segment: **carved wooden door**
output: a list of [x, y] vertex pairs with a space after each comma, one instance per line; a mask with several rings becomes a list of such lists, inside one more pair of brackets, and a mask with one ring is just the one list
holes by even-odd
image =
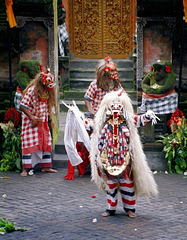
[[133, 2], [135, 1], [129, 0], [71, 0], [70, 3], [69, 15], [70, 19], [70, 53], [73, 53], [76, 58], [101, 58], [105, 57], [109, 55], [113, 58], [124, 58], [128, 57], [129, 53], [132, 53], [133, 23]]

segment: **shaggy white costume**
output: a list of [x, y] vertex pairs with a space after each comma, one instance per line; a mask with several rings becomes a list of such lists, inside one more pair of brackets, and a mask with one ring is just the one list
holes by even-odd
[[[129, 130], [130, 134], [130, 139], [129, 150], [132, 163], [133, 178], [136, 198], [137, 198], [139, 194], [142, 194], [147, 200], [149, 203], [149, 198], [152, 193], [153, 197], [158, 195], [157, 185], [155, 181], [152, 173], [147, 163], [145, 155], [143, 151], [141, 141], [138, 133], [137, 128], [134, 123], [134, 113], [130, 98], [128, 96], [125, 92], [118, 91], [116, 92], [109, 93], [105, 95], [97, 112], [95, 116], [95, 120], [94, 131], [91, 137], [91, 150], [90, 155], [92, 175], [92, 179], [97, 185], [100, 190], [111, 192], [108, 187], [104, 178], [105, 173], [102, 170], [103, 168], [100, 156], [100, 153], [98, 149], [98, 142], [100, 134], [106, 120], [106, 114], [108, 107], [113, 103], [119, 103], [123, 105], [123, 115], [126, 120], [127, 126]], [[153, 113], [154, 117], [150, 116], [150, 118], [155, 124], [155, 116]], [[101, 176], [99, 176], [97, 166], [101, 172]]]

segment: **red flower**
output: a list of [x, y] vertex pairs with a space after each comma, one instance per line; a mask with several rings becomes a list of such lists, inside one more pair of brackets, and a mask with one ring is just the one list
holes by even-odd
[[165, 69], [166, 72], [169, 73], [171, 72], [171, 69], [169, 65], [167, 65]]
[[4, 121], [2, 122], [7, 123], [10, 121], [11, 121], [13, 122], [15, 127], [18, 127], [20, 121], [20, 117], [18, 111], [13, 107], [12, 107], [6, 111]]
[[167, 124], [171, 129], [171, 124], [176, 125], [180, 122], [182, 117], [184, 117], [184, 115], [182, 111], [177, 108], [173, 114], [172, 115], [170, 119], [167, 123]]
[[174, 142], [169, 143], [172, 145], [176, 145], [178, 143]]
[[26, 72], [27, 70], [27, 68], [24, 68], [23, 71]]
[[109, 57], [105, 57], [104, 60], [107, 61], [111, 58], [108, 56]]
[[40, 68], [43, 72], [45, 70], [43, 64], [41, 64], [40, 67]]
[[151, 65], [150, 70], [153, 71], [153, 66], [152, 67]]
[[111, 70], [111, 68], [110, 67], [106, 67], [102, 70], [104, 70], [106, 74], [109, 74]]

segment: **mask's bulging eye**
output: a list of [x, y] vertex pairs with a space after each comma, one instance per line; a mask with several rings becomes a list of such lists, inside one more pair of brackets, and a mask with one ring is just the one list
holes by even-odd
[[49, 83], [51, 79], [49, 76], [46, 78], [46, 82]]

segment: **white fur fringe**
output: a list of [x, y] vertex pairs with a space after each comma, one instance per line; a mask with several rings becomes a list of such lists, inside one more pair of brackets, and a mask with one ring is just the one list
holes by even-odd
[[151, 195], [156, 196], [158, 195], [158, 191], [156, 182], [155, 182], [153, 174], [148, 165], [145, 154], [144, 154], [140, 137], [138, 133], [137, 128], [134, 123], [133, 116], [134, 113], [130, 98], [128, 96], [125, 92], [121, 93], [121, 91], [115, 91], [110, 93], [106, 94], [102, 101], [98, 111], [96, 114], [95, 119], [94, 130], [91, 137], [91, 149], [90, 153], [91, 169], [91, 175], [92, 181], [94, 181], [97, 185], [100, 190], [107, 191], [109, 190], [103, 177], [99, 177], [96, 165], [97, 161], [97, 166], [102, 170], [102, 165], [99, 154], [98, 147], [98, 141], [100, 132], [106, 120], [106, 116], [107, 106], [111, 105], [111, 103], [116, 102], [123, 104], [123, 113], [127, 123], [130, 133], [130, 144], [129, 148], [132, 161], [133, 176], [134, 180], [136, 198], [140, 194], [144, 196], [149, 203], [149, 198]]

